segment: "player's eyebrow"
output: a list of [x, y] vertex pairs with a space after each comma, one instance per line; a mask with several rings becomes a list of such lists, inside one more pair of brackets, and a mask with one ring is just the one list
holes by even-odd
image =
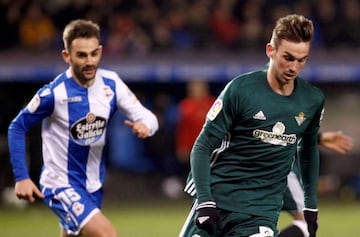
[[100, 49], [100, 47], [97, 47], [97, 48], [89, 52], [83, 51], [77, 51], [76, 54], [79, 55], [87, 55], [91, 54], [89, 55], [96, 54]]
[[284, 56], [292, 60], [303, 61], [305, 61], [308, 57], [308, 55], [304, 55], [306, 56], [300, 58], [296, 58], [294, 55], [289, 52], [285, 51], [284, 54], [285, 54]]

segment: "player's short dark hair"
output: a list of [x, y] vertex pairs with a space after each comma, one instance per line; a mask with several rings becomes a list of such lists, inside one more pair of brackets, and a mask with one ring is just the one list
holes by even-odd
[[276, 49], [280, 45], [281, 40], [285, 40], [293, 42], [309, 42], [312, 40], [314, 32], [314, 27], [312, 21], [301, 15], [296, 14], [292, 14], [278, 19], [273, 30], [272, 35], [271, 42]]
[[63, 32], [63, 41], [65, 49], [69, 50], [69, 48], [74, 39], [81, 38], [91, 38], [95, 37], [96, 38], [100, 41], [100, 29], [99, 25], [89, 20], [78, 19], [72, 21], [67, 25], [66, 26]]

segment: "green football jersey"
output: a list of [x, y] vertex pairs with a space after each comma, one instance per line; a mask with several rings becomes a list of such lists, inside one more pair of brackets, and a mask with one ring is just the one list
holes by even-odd
[[320, 90], [300, 78], [295, 78], [295, 88], [291, 96], [285, 96], [275, 93], [268, 84], [266, 70], [240, 75], [229, 82], [214, 103], [207, 115], [206, 122], [195, 143], [191, 153], [191, 172], [186, 186], [185, 191], [197, 197], [199, 203], [211, 200], [215, 201], [218, 207], [222, 209], [277, 219], [282, 205], [282, 194], [286, 186], [287, 176], [293, 164], [297, 148], [297, 143], [300, 137], [303, 141], [303, 149], [299, 152], [302, 162], [304, 181], [306, 207], [317, 208], [317, 183], [319, 164], [319, 153], [317, 143], [317, 133], [319, 129], [324, 103], [324, 95]]

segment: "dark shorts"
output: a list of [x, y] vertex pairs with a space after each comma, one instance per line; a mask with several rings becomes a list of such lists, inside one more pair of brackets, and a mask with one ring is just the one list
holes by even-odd
[[239, 213], [220, 210], [221, 227], [217, 231], [216, 233], [211, 236], [204, 231], [198, 228], [194, 223], [195, 209], [197, 204], [195, 200], [195, 204], [192, 208], [187, 218], [179, 235], [179, 237], [229, 237], [233, 236], [240, 237], [277, 237], [276, 223], [263, 217], [253, 216]]

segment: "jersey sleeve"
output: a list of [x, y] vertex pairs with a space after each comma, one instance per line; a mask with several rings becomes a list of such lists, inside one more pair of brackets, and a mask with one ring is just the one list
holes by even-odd
[[191, 170], [191, 174], [194, 180], [196, 190], [196, 194], [199, 203], [210, 201], [214, 201], [211, 192], [211, 183], [210, 181], [211, 167], [210, 163], [212, 154], [215, 149], [220, 147], [222, 141], [227, 135], [232, 124], [234, 111], [233, 110], [233, 100], [237, 99], [233, 96], [230, 96], [231, 92], [229, 89], [231, 82], [225, 88], [216, 100], [208, 112], [205, 125], [195, 142], [190, 156]]
[[11, 122], [8, 129], [8, 143], [9, 147], [10, 159], [12, 166], [16, 182], [24, 179], [29, 178], [29, 175], [26, 162], [26, 134], [34, 125], [38, 124], [41, 120], [50, 115], [53, 110], [53, 95], [48, 87], [45, 86], [36, 93], [26, 107], [22, 109], [19, 113]]
[[116, 100], [118, 110], [122, 112], [126, 117], [133, 121], [140, 121], [144, 123], [150, 130], [150, 135], [153, 135], [158, 129], [158, 121], [156, 116], [150, 110], [143, 106], [136, 96], [120, 78], [117, 78], [120, 80], [116, 80], [116, 90], [117, 102]]
[[304, 187], [305, 203], [305, 208], [312, 209], [317, 209], [317, 196], [318, 182], [320, 161], [318, 145], [318, 134], [320, 126], [320, 121], [322, 120], [323, 112], [323, 102], [322, 105], [318, 110], [315, 117], [312, 122], [310, 126], [304, 135], [302, 139], [302, 145], [299, 150], [299, 154], [301, 169], [302, 178]]

